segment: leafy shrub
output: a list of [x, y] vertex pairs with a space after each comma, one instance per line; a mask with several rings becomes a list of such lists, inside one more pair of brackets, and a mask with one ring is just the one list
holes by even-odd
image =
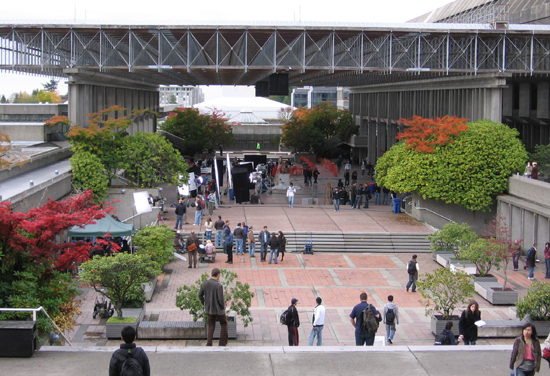
[[522, 320], [528, 316], [532, 320], [543, 320], [545, 321], [550, 320], [550, 284], [541, 282], [534, 282], [529, 288], [525, 297], [521, 298], [516, 304], [517, 310], [517, 317]]
[[138, 247], [138, 254], [146, 254], [150, 256], [152, 260], [158, 263], [159, 267], [168, 263], [172, 260], [174, 249], [174, 240], [175, 234], [168, 226], [164, 225], [158, 226], [146, 226], [136, 233], [133, 238], [133, 244]]

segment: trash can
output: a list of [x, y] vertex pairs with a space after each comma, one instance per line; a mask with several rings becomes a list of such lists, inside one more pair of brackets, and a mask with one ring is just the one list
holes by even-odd
[[32, 321], [0, 321], [0, 357], [32, 357], [36, 348], [37, 333], [36, 322]]
[[393, 209], [393, 213], [401, 213], [401, 205], [402, 199], [398, 198], [394, 198], [393, 200], [393, 204], [394, 208]]
[[370, 190], [370, 194], [373, 195], [374, 195], [375, 191], [375, 185], [374, 183], [370, 183], [369, 186]]
[[230, 201], [234, 200], [234, 193], [233, 188], [229, 188], [229, 199]]

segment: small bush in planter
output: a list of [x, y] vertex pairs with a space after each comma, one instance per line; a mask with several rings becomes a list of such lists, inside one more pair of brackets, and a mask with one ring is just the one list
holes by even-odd
[[522, 298], [516, 303], [517, 311], [517, 317], [522, 320], [528, 316], [532, 321], [546, 321], [550, 320], [550, 284], [542, 282], [533, 282], [527, 291], [526, 296]]
[[454, 310], [459, 306], [466, 306], [475, 291], [473, 286], [470, 281], [468, 274], [461, 271], [454, 272], [447, 268], [440, 268], [431, 273], [427, 273], [421, 276], [417, 282], [417, 287], [424, 300], [418, 300], [424, 305], [426, 317], [432, 315], [444, 320], [448, 320], [452, 318]]
[[435, 232], [427, 238], [431, 241], [431, 248], [432, 252], [437, 251], [453, 251], [455, 258], [460, 258], [459, 254], [461, 249], [473, 242], [478, 238], [477, 234], [472, 231], [470, 226], [465, 223], [460, 224], [454, 223], [448, 223], [442, 229]]
[[146, 226], [136, 233], [133, 238], [133, 244], [139, 248], [137, 253], [150, 255], [151, 259], [156, 262], [161, 266], [170, 262], [173, 258], [174, 246], [174, 233], [167, 225], [162, 225], [158, 226]]
[[107, 323], [111, 324], [134, 323], [135, 323], [136, 319], [137, 318], [131, 317], [118, 317], [112, 316], [114, 317], [110, 317], [107, 321]]
[[[243, 284], [239, 281], [233, 282], [238, 277], [236, 273], [225, 269], [221, 269], [220, 282], [223, 286], [224, 297], [228, 315], [232, 313], [237, 317], [240, 317], [245, 328], [253, 321], [250, 310], [251, 301], [255, 294], [249, 291], [250, 287], [247, 283]], [[207, 273], [203, 273], [199, 279], [192, 285], [185, 285], [177, 289], [176, 302], [176, 306], [183, 310], [189, 310], [189, 312], [195, 322], [201, 319], [206, 322], [206, 314], [204, 311], [204, 306], [201, 302], [198, 296], [201, 285], [205, 281], [211, 276]]]
[[468, 261], [475, 265], [479, 276], [487, 276], [492, 268], [494, 266], [498, 266], [500, 262], [501, 249], [503, 244], [493, 239], [478, 238], [464, 249], [460, 253], [461, 259]]
[[142, 301], [144, 301], [144, 297], [141, 283], [146, 282], [162, 272], [157, 263], [152, 261], [149, 255], [145, 255], [121, 253], [116, 253], [111, 257], [101, 257], [97, 256], [81, 265], [82, 271], [79, 276], [80, 280], [86, 283], [111, 300], [118, 317], [122, 319], [122, 307], [124, 303], [135, 297], [141, 291]]

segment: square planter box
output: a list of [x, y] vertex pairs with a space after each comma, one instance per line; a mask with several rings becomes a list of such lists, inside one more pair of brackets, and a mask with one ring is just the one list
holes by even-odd
[[494, 305], [512, 305], [516, 303], [518, 299], [518, 295], [517, 291], [513, 290], [507, 291], [500, 291], [497, 289], [502, 289], [502, 285], [496, 282], [477, 282], [477, 280], [474, 284], [475, 291], [483, 298], [489, 302]]
[[456, 260], [451, 260], [450, 263], [450, 267], [451, 271], [459, 270], [463, 271], [468, 274], [472, 275], [477, 273], [477, 269], [474, 265], [464, 261]]
[[446, 324], [448, 321], [452, 321], [454, 329], [453, 330], [454, 333], [458, 333], [459, 316], [453, 316], [453, 318], [448, 320], [440, 319], [439, 320], [436, 316], [432, 315], [431, 318], [430, 326], [431, 330], [434, 335], [440, 334], [445, 328]]
[[120, 334], [122, 329], [126, 326], [132, 326], [136, 331], [138, 338], [139, 338], [138, 328], [141, 321], [145, 315], [145, 307], [141, 308], [124, 308], [122, 311], [123, 317], [132, 317], [136, 319], [134, 323], [118, 323], [114, 324], [110, 323], [106, 323], [106, 337], [109, 339], [120, 339], [121, 335]]
[[454, 253], [450, 251], [440, 251], [436, 252], [432, 252], [432, 258], [443, 267], [449, 267], [451, 258], [454, 257]]
[[498, 278], [492, 275], [480, 276], [471, 275], [470, 277], [470, 281], [473, 283], [478, 282], [476, 283], [487, 282], [498, 282]]
[[158, 276], [156, 276], [152, 281], [142, 283], [143, 288], [144, 290], [145, 298], [146, 302], [150, 302], [154, 293], [156, 286], [158, 278]]

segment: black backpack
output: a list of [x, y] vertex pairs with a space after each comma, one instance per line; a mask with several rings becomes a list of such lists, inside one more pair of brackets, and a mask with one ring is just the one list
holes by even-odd
[[408, 265], [408, 274], [413, 275], [415, 275], [417, 271], [416, 266], [416, 261], [410, 261]]
[[362, 329], [369, 334], [374, 335], [377, 331], [379, 326], [379, 322], [374, 313], [373, 307], [371, 304], [367, 304], [369, 305], [363, 310], [362, 315]]
[[387, 325], [394, 325], [395, 321], [395, 314], [393, 310], [394, 309], [388, 309], [387, 313], [386, 314], [385, 320]]
[[280, 319], [280, 323], [283, 325], [287, 325], [287, 326], [291, 324], [290, 322], [292, 319], [291, 312], [290, 314], [290, 309], [287, 309], [281, 314]]
[[434, 345], [451, 345], [451, 340], [448, 332], [445, 331], [441, 333], [437, 335], [436, 335], [434, 343]]
[[[121, 367], [120, 376], [143, 376], [143, 370], [140, 364], [133, 356], [130, 349], [128, 349], [127, 357], [124, 360]], [[121, 359], [122, 355], [121, 357], [118, 359]]]

